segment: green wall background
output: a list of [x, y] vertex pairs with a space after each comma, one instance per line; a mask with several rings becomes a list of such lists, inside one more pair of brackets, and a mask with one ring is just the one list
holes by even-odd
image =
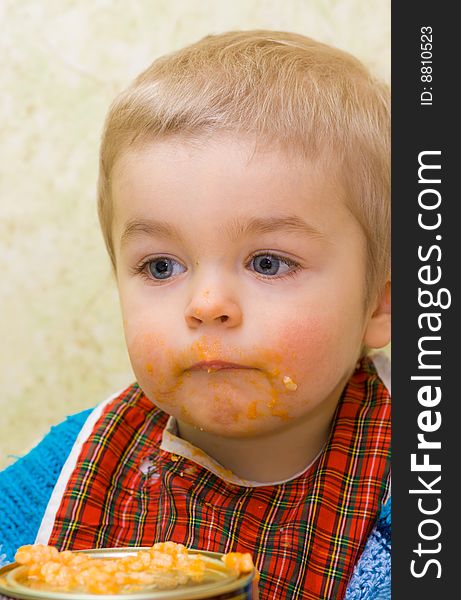
[[112, 98], [155, 58], [208, 34], [233, 29], [268, 28], [297, 31], [357, 54], [379, 77], [390, 80], [390, 0], [1, 0], [0, 5], [0, 230], [0, 469], [35, 445], [53, 423], [59, 423], [65, 416], [92, 406], [134, 379], [125, 349], [116, 291], [97, 222], [95, 203], [98, 144], [104, 115]]

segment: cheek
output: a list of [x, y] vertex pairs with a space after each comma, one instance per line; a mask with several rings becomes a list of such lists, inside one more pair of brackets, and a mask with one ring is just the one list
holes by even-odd
[[292, 399], [292, 394], [288, 394], [287, 400], [291, 405], [291, 399], [295, 402], [306, 395], [313, 398], [324, 393], [323, 387], [327, 388], [337, 383], [337, 379], [345, 368], [343, 355], [340, 341], [343, 336], [332, 319], [322, 315], [305, 318], [293, 319], [283, 325], [275, 334], [274, 341], [281, 357], [277, 375], [278, 383], [284, 391], [296, 391]]
[[155, 380], [155, 386], [162, 387], [168, 384], [174, 362], [174, 351], [169, 347], [164, 338], [156, 334], [148, 333], [136, 333], [128, 329], [126, 332], [126, 338], [128, 351], [133, 369], [137, 379], [144, 390], [147, 384], [148, 389]]
[[169, 371], [174, 360], [174, 354], [172, 345], [171, 320], [168, 310], [158, 306], [156, 301], [131, 291], [122, 290], [121, 303], [126, 344], [134, 372], [140, 381], [145, 380], [146, 376], [162, 378]]
[[321, 357], [331, 346], [334, 336], [332, 331], [326, 319], [321, 319], [317, 317], [312, 317], [308, 319], [294, 319], [283, 324], [283, 326], [274, 332], [274, 343], [287, 364], [309, 363]]

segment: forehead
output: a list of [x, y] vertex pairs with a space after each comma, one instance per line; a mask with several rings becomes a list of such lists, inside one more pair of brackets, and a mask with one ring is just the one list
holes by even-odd
[[340, 227], [345, 221], [353, 218], [345, 202], [343, 190], [338, 177], [319, 160], [309, 161], [276, 148], [257, 146], [253, 140], [221, 135], [212, 138], [192, 141], [177, 137], [144, 144], [121, 155], [113, 168], [111, 186], [114, 219], [113, 232], [121, 236], [124, 226], [130, 220], [150, 217], [174, 223], [180, 228], [203, 228], [220, 223], [230, 225], [239, 217], [239, 221], [250, 220], [259, 217], [283, 218], [288, 216], [306, 220], [322, 232]]

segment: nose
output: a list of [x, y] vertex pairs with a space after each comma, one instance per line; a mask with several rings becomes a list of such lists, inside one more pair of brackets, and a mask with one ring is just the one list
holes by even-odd
[[214, 325], [227, 328], [232, 328], [241, 324], [243, 315], [240, 305], [232, 290], [227, 290], [220, 288], [216, 285], [212, 286], [208, 285], [195, 290], [185, 311], [185, 319], [188, 326], [194, 330], [205, 325]]

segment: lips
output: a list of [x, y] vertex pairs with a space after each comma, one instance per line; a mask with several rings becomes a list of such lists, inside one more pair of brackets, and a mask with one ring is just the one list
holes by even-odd
[[212, 372], [224, 370], [252, 369], [252, 367], [230, 362], [218, 360], [211, 361], [201, 361], [191, 366], [188, 370], [195, 371], [201, 371]]

